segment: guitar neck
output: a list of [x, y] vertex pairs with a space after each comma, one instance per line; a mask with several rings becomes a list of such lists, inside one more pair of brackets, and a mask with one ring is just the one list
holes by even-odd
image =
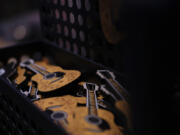
[[128, 93], [124, 90], [116, 80], [109, 78], [111, 79], [107, 79], [110, 85], [114, 88], [118, 95], [119, 94], [121, 97], [122, 98], [128, 102], [129, 102], [129, 97]]
[[44, 67], [40, 67], [39, 65], [33, 64], [31, 64], [27, 66], [27, 68], [35, 72], [35, 73], [39, 73], [44, 76], [50, 73], [42, 68]]
[[88, 113], [89, 115], [93, 115], [97, 116], [97, 100], [96, 96], [95, 91], [90, 90], [86, 90], [89, 91], [87, 93], [87, 97], [88, 103], [87, 101], [88, 105], [87, 103], [88, 107]]

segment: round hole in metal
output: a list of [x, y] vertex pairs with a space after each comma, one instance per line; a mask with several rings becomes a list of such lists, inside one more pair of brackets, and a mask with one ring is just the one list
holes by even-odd
[[61, 5], [64, 6], [65, 4], [65, 0], [60, 0]]
[[70, 22], [73, 24], [75, 22], [75, 18], [73, 13], [71, 12], [69, 16]]
[[67, 13], [64, 11], [62, 11], [62, 17], [63, 21], [67, 21]]
[[78, 9], [82, 8], [81, 7], [81, 0], [76, 0], [76, 4]]
[[63, 46], [64, 44], [62, 39], [60, 37], [59, 39], [59, 47], [62, 48], [63, 48]]
[[73, 27], [71, 30], [72, 38], [75, 39], [76, 39], [77, 34], [75, 29]]
[[83, 31], [80, 31], [79, 33], [80, 39], [83, 43], [85, 40], [85, 35]]
[[67, 36], [69, 35], [69, 31], [67, 26], [65, 26], [64, 29], [64, 35]]
[[66, 41], [66, 42], [65, 46], [66, 44], [66, 50], [70, 51], [71, 47], [71, 45], [69, 41]]
[[85, 8], [88, 12], [90, 10], [91, 6], [89, 0], [85, 0]]
[[60, 35], [61, 31], [61, 28], [60, 24], [55, 25], [57, 26], [57, 31]]
[[83, 19], [81, 15], [78, 15], [78, 19], [79, 25], [83, 25]]
[[68, 0], [68, 5], [69, 7], [73, 7], [73, 0]]
[[59, 19], [60, 17], [59, 10], [57, 9], [55, 9], [55, 13], [56, 19]]
[[78, 47], [76, 43], [74, 43], [73, 46], [73, 52], [74, 54], [78, 54]]

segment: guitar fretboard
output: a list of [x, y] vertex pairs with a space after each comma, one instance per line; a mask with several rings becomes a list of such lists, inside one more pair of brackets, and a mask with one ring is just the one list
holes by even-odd
[[88, 90], [88, 104], [89, 102], [88, 107], [88, 114], [91, 115], [97, 115], [97, 104], [96, 106], [97, 102], [96, 99], [97, 101], [96, 97], [95, 92], [90, 90]]
[[37, 72], [43, 75], [45, 75], [49, 74], [49, 72], [45, 70], [44, 70], [38, 66], [34, 64], [32, 64], [28, 66], [30, 70], [34, 70], [32, 71]]
[[128, 94], [125, 90], [124, 91], [122, 87], [121, 89], [121, 87], [116, 81], [112, 79], [108, 79], [108, 80], [113, 86], [117, 91], [118, 89], [118, 91], [127, 102], [129, 102], [130, 98], [129, 100], [129, 96]]

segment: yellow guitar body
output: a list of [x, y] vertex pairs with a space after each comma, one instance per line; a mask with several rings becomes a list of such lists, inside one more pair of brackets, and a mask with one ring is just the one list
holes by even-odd
[[[46, 71], [51, 72], [49, 73], [57, 72], [61, 72], [65, 73], [63, 77], [60, 80], [58, 77], [54, 77], [51, 79], [44, 79], [44, 76], [40, 74], [39, 73], [34, 75], [31, 79], [33, 81], [37, 82], [38, 86], [37, 87], [40, 92], [49, 92], [55, 90], [64, 86], [70, 83], [78, 78], [81, 74], [79, 71], [75, 70], [65, 70], [60, 67], [46, 64], [45, 62], [37, 62], [34, 64], [36, 64], [46, 69]], [[16, 79], [15, 80], [17, 84], [19, 84], [25, 80], [27, 78], [24, 76], [25, 70], [26, 69], [19, 67], [18, 68], [18, 75]]]
[[48, 65], [44, 63], [40, 62], [36, 62], [36, 64], [41, 66], [45, 68], [48, 72], [61, 72], [65, 73], [65, 74], [62, 79], [61, 79], [57, 81], [55, 81], [59, 78], [53, 78], [48, 80], [44, 79], [44, 78], [41, 74], [37, 74], [32, 77], [32, 80], [37, 82], [38, 84], [38, 90], [42, 92], [47, 92], [55, 90], [64, 86], [70, 83], [78, 78], [81, 74], [79, 71], [75, 70], [65, 70], [60, 67], [56, 66]]
[[[88, 113], [88, 111], [87, 107], [78, 107], [77, 105], [78, 103], [85, 104], [86, 104], [86, 98], [84, 97], [76, 97], [68, 95], [61, 97], [57, 97], [42, 99], [34, 102], [34, 104], [38, 106], [40, 109], [44, 111], [48, 108], [52, 107], [51, 111], [63, 111], [67, 113], [68, 115], [67, 120], [68, 124], [61, 121], [59, 121], [59, 124], [64, 127], [69, 134], [76, 135], [123, 135], [122, 130], [124, 129], [123, 128], [116, 125], [114, 121], [114, 117], [112, 113], [108, 111], [100, 109], [98, 109], [98, 116], [103, 119], [108, 123], [109, 127], [109, 129], [105, 130], [104, 131], [97, 126], [87, 123], [85, 119]], [[55, 108], [53, 108], [53, 106], [58, 106]]]
[[[75, 123], [75, 119], [77, 116], [77, 114], [75, 114], [75, 110], [77, 107], [77, 103], [81, 103], [86, 104], [86, 98], [84, 97], [76, 97], [68, 95], [61, 97], [55, 97], [43, 99], [34, 102], [35, 106], [36, 105], [43, 111], [44, 111], [48, 108], [53, 107], [50, 110], [54, 111], [52, 112], [59, 111], [63, 111], [67, 113], [68, 115], [67, 120], [68, 124], [60, 121], [59, 121], [58, 125], [59, 124], [65, 128], [67, 132], [74, 135], [75, 133], [76, 135], [76, 129], [77, 125], [81, 126], [77, 123]], [[54, 107], [52, 106], [58, 106], [55, 108], [53, 108]]]
[[114, 117], [112, 113], [106, 110], [100, 109], [97, 110], [98, 116], [100, 118], [107, 122], [107, 123], [109, 126], [109, 128], [108, 129], [104, 129], [104, 130], [99, 127], [100, 126], [94, 125], [92, 124], [87, 122], [85, 119], [85, 117], [86, 117], [88, 113], [88, 109], [83, 107], [78, 107], [80, 108], [77, 108], [75, 113], [77, 114], [76, 118], [74, 122], [79, 124], [76, 125], [76, 131], [75, 135], [80, 135], [78, 134], [87, 135], [123, 135], [123, 127], [117, 126], [114, 121]]

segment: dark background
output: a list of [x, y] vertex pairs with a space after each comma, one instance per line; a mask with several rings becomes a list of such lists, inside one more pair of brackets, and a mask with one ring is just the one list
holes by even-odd
[[[0, 1], [0, 47], [2, 47], [14, 44], [16, 42], [32, 40], [41, 38], [40, 37], [40, 29], [39, 18], [38, 7], [39, 9], [38, 1], [36, 0], [7, 0], [3, 1]], [[16, 33], [16, 37], [15, 35]]]

